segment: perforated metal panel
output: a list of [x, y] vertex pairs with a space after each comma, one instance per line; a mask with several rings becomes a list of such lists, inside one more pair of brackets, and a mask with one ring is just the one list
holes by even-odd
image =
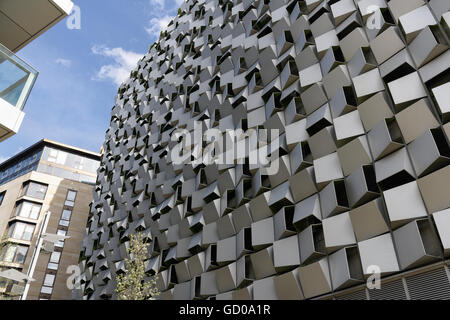
[[450, 283], [444, 267], [423, 273], [408, 277], [406, 277], [406, 281], [411, 300], [445, 300], [450, 299]]
[[369, 294], [370, 300], [406, 300], [407, 298], [404, 286], [401, 279], [400, 279], [385, 283], [381, 282], [381, 289], [369, 289]]
[[367, 300], [365, 289], [357, 291], [351, 293], [339, 296], [336, 297], [336, 300]]

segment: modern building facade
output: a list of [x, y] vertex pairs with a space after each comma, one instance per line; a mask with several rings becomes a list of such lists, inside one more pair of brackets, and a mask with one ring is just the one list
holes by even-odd
[[[33, 278], [26, 299], [70, 299], [71, 291], [66, 282], [71, 274], [66, 272], [69, 266], [78, 264], [79, 251], [89, 211], [89, 204], [92, 200], [93, 187], [96, 180], [96, 171], [99, 166], [100, 155], [95, 153], [43, 139], [0, 165], [0, 270], [15, 269]], [[0, 293], [5, 297], [19, 298], [24, 288], [24, 284], [0, 277]], [[44, 241], [42, 250], [38, 252], [36, 248], [40, 238], [44, 234], [66, 236], [70, 238], [58, 241], [53, 245], [48, 241]], [[30, 265], [36, 259], [33, 275], [30, 272]]]
[[[450, 21], [450, 3], [446, 0], [415, 1], [393, 0], [270, 0], [188, 0], [182, 4], [178, 14], [119, 89], [106, 138], [81, 254], [82, 287], [74, 292], [78, 299], [115, 299], [116, 274], [123, 273], [130, 233], [144, 232], [151, 241], [147, 267], [149, 278], [157, 274], [162, 299], [450, 299], [449, 255], [450, 251], [450, 71], [449, 29]], [[254, 161], [255, 150], [267, 151], [269, 165]], [[220, 143], [238, 137], [235, 145]], [[223, 157], [233, 150], [238, 157]], [[381, 287], [374, 281], [380, 275]]]
[[0, 116], [0, 142], [10, 137], [18, 132], [25, 115], [23, 111], [26, 101], [30, 93], [38, 75], [38, 71], [14, 54], [72, 12], [73, 2], [69, 0], [3, 0], [0, 4]]

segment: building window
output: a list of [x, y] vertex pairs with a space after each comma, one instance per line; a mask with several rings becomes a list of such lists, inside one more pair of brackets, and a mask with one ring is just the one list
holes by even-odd
[[57, 270], [59, 265], [54, 263], [49, 263], [47, 267], [48, 269], [53, 270]]
[[68, 227], [70, 223], [70, 222], [66, 220], [62, 220], [62, 218], [59, 222], [59, 225], [62, 226]]
[[0, 255], [0, 261], [15, 263], [19, 263], [23, 264], [25, 260], [26, 255], [28, 251], [28, 247], [14, 244], [8, 244], [10, 245], [5, 245], [2, 249]]
[[50, 257], [50, 260], [47, 266], [47, 269], [53, 270], [57, 270], [59, 266], [60, 256], [61, 258], [61, 252], [56, 251], [52, 253]]
[[67, 220], [69, 221], [71, 217], [72, 211], [67, 209], [64, 209], [62, 213], [61, 219], [62, 218], [63, 220]]
[[49, 153], [48, 156], [47, 161], [63, 165], [65, 164], [67, 156], [67, 153], [65, 152], [54, 149], [49, 149]]
[[72, 213], [72, 208], [74, 207], [76, 195], [77, 195], [77, 192], [72, 190], [68, 190], [68, 191], [64, 205], [65, 207], [63, 210], [59, 224], [61, 226], [65, 226], [65, 227], [69, 226], [70, 221]]
[[4, 245], [6, 246], [3, 246], [0, 252], [0, 261], [4, 261], [5, 259], [6, 254], [7, 256], [8, 245]]
[[61, 256], [61, 252], [54, 252], [51, 254], [50, 261], [52, 263], [59, 263], [60, 258]]
[[74, 167], [76, 169], [83, 170], [84, 168], [83, 164], [85, 159], [81, 157], [77, 156], [71, 156], [73, 157]]
[[[100, 163], [99, 161], [51, 148], [45, 147], [42, 158], [45, 163], [40, 163], [37, 170], [46, 173], [67, 179], [71, 179], [82, 182], [91, 184], [96, 182], [96, 173]], [[83, 172], [93, 174], [93, 176], [83, 174]], [[60, 166], [64, 166], [66, 168], [58, 167]]]
[[69, 222], [71, 217], [72, 211], [68, 209], [64, 209], [62, 213], [61, 218], [59, 222], [59, 225], [64, 226], [69, 226]]
[[77, 195], [77, 192], [72, 190], [69, 190], [66, 197], [65, 206], [74, 207], [76, 195]]
[[[61, 240], [59, 241], [54, 244], [55, 246], [56, 247], [60, 247], [61, 249], [64, 245], [64, 240]], [[57, 233], [58, 235], [65, 236], [67, 235], [67, 231], [65, 230], [58, 230]]]
[[[0, 278], [0, 295], [3, 292], [7, 291], [7, 289], [9, 286], [13, 281], [9, 279], [1, 277]], [[7, 269], [5, 268], [0, 268], [0, 271], [4, 271]]]
[[42, 200], [44, 200], [46, 193], [47, 189], [47, 185], [42, 184], [30, 181], [30, 182], [25, 183], [22, 190], [21, 196], [27, 196]]
[[15, 211], [16, 216], [24, 217], [25, 218], [38, 219], [40, 214], [41, 206], [40, 204], [24, 201], [20, 203], [19, 203], [17, 207], [16, 208], [16, 213]]
[[36, 169], [40, 159], [43, 150], [39, 150], [35, 153], [30, 155], [25, 158], [23, 158], [19, 161], [15, 162], [4, 170], [0, 172], [0, 185], [4, 184], [10, 181], [27, 173]]
[[0, 206], [1, 206], [5, 196], [6, 192], [7, 191], [4, 191], [0, 193]]
[[52, 289], [54, 288], [50, 287], [43, 286], [41, 289], [41, 293], [50, 294], [52, 293]]
[[55, 277], [55, 275], [51, 274], [46, 274], [44, 279], [44, 283], [43, 285], [45, 286], [52, 287], [54, 283]]
[[30, 241], [32, 238], [34, 231], [35, 227], [34, 225], [20, 222], [16, 222], [12, 224], [10, 228], [9, 237], [14, 239], [21, 240]]

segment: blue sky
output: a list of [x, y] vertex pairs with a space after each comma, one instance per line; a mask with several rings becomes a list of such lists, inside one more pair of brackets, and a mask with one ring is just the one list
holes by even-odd
[[40, 73], [25, 107], [26, 115], [18, 134], [0, 143], [0, 163], [43, 138], [54, 140], [59, 142], [94, 151], [98, 151], [103, 142], [110, 119], [110, 113], [119, 84], [129, 73], [139, 58], [147, 52], [149, 47], [157, 38], [160, 29], [165, 27], [176, 13], [181, 0], [72, 0], [81, 10], [81, 29], [68, 29], [65, 19], [56, 25], [17, 53], [18, 56], [37, 69]]

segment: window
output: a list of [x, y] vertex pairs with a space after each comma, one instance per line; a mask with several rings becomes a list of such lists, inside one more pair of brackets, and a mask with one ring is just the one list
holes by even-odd
[[90, 176], [82, 174], [80, 176], [80, 180], [78, 181], [90, 184], [95, 184], [96, 180], [96, 177], [94, 176]]
[[58, 151], [54, 149], [49, 149], [48, 159], [46, 159], [50, 162], [56, 162], [56, 159], [58, 155]]
[[14, 244], [10, 244], [3, 247], [0, 256], [0, 261], [16, 263], [24, 263], [26, 255], [28, 251], [28, 247], [26, 246], [22, 246]]
[[66, 152], [58, 151], [58, 155], [56, 159], [56, 163], [59, 164], [64, 165], [66, 161], [67, 155], [67, 153]]
[[47, 159], [50, 163], [51, 162], [63, 165], [65, 164], [67, 156], [67, 153], [65, 152], [54, 149], [49, 149], [50, 151]]
[[49, 263], [47, 267], [49, 269], [53, 270], [57, 270], [59, 265], [56, 263], [57, 264], [53, 263]]
[[41, 293], [50, 294], [52, 293], [52, 289], [51, 287], [47, 287], [43, 286], [41, 289]]
[[72, 190], [69, 190], [67, 196], [67, 198], [66, 199], [71, 201], [75, 201], [75, 199], [77, 192]]
[[66, 226], [70, 225], [69, 224], [70, 218], [71, 218], [72, 210], [66, 209], [64, 209], [62, 213], [61, 218], [59, 222], [59, 225]]
[[74, 168], [76, 169], [83, 170], [84, 166], [83, 166], [85, 158], [84, 158], [77, 156], [72, 156], [73, 158], [74, 164]]
[[0, 206], [1, 206], [6, 193], [6, 191], [2, 192], [0, 194]]
[[62, 219], [59, 221], [59, 225], [62, 226], [68, 227], [69, 225], [69, 221], [63, 220]]
[[41, 206], [40, 204], [24, 201], [19, 204], [16, 209], [16, 216], [24, 217], [25, 218], [38, 219], [40, 214]]
[[79, 181], [80, 179], [80, 174], [75, 172], [72, 172], [72, 180], [74, 180]]
[[60, 217], [64, 220], [70, 220], [71, 215], [72, 211], [70, 210], [64, 209], [62, 213], [62, 217]]
[[3, 246], [0, 252], [0, 261], [3, 261], [7, 250], [8, 248], [8, 246], [6, 245], [4, 246]]
[[68, 206], [73, 207], [75, 203], [75, 199], [77, 194], [77, 192], [72, 190], [69, 190], [66, 197], [65, 206]]
[[59, 261], [61, 256], [61, 252], [58, 252], [56, 251], [52, 253], [50, 257], [50, 260], [47, 266], [47, 269], [56, 270], [58, 269], [59, 265]]
[[12, 164], [8, 167], [2, 171], [0, 171], [0, 185], [1, 185], [27, 173], [36, 169], [42, 153], [42, 150], [39, 150], [35, 153], [27, 156]]
[[22, 263], [22, 265], [25, 261], [26, 256], [28, 251], [28, 247], [24, 246], [18, 246], [16, 253], [16, 255], [14, 259], [14, 262], [18, 263]]
[[[96, 173], [100, 163], [98, 160], [91, 159], [74, 154], [51, 148], [45, 146], [42, 158], [47, 163], [40, 163], [37, 169], [39, 171], [67, 179], [70, 179], [91, 184], [96, 182]], [[94, 176], [84, 174], [82, 173], [92, 173]], [[61, 165], [65, 168], [60, 167]]]
[[71, 179], [72, 175], [72, 172], [68, 170], [61, 168], [57, 167], [53, 167], [52, 172], [53, 175], [66, 179]]
[[19, 240], [23, 240], [30, 241], [32, 238], [34, 231], [35, 227], [34, 225], [20, 222], [17, 222], [12, 224], [10, 228], [9, 237]]
[[[3, 291], [5, 291], [9, 285], [9, 284], [13, 283], [11, 282], [13, 281], [6, 278], [0, 277], [0, 292]], [[8, 268], [0, 268], [0, 271], [4, 271]]]
[[50, 259], [50, 263], [59, 263], [60, 258], [61, 254], [61, 252], [53, 252], [51, 255]]
[[55, 275], [50, 274], [46, 274], [44, 280], [44, 286], [47, 286], [52, 287], [54, 283], [55, 277]]
[[45, 196], [47, 189], [47, 185], [41, 184], [34, 182], [28, 182], [24, 184], [22, 191], [21, 196], [25, 195], [31, 197], [42, 200], [46, 197]]
[[44, 280], [43, 284], [41, 288], [41, 293], [46, 294], [51, 294], [53, 290], [53, 286], [55, 281], [55, 274], [51, 274], [51, 272], [46, 274]]
[[[64, 240], [61, 240], [59, 241], [54, 244], [56, 248], [57, 247], [61, 247], [61, 249], [64, 245]], [[67, 232], [68, 231], [62, 230], [58, 230], [57, 233], [59, 235], [66, 236]]]
[[69, 226], [69, 222], [71, 218], [72, 213], [72, 209], [70, 208], [74, 207], [76, 195], [77, 195], [77, 192], [72, 190], [68, 190], [66, 197], [65, 203], [64, 204], [66, 208], [64, 208], [62, 214], [61, 213], [61, 218], [59, 222], [59, 225], [64, 226]]

